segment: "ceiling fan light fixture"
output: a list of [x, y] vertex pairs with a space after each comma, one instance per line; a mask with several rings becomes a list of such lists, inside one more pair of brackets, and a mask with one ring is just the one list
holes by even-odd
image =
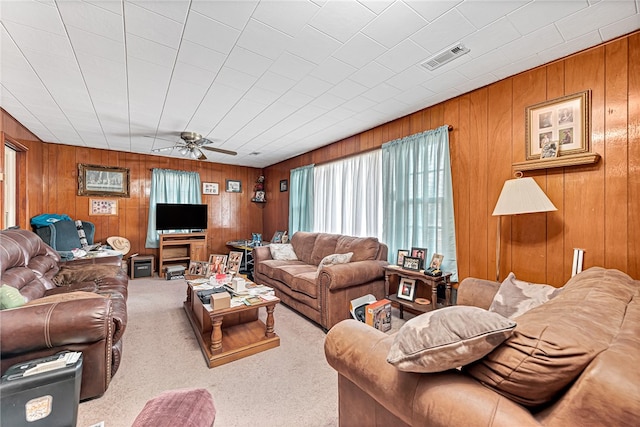
[[179, 152], [182, 156], [186, 156], [189, 152], [188, 148], [186, 147], [182, 147], [179, 151]]
[[190, 153], [190, 157], [195, 160], [199, 158], [202, 154], [202, 152], [197, 148], [193, 148]]

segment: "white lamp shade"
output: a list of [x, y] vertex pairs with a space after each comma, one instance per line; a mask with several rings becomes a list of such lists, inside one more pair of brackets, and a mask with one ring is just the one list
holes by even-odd
[[511, 215], [554, 211], [558, 210], [538, 185], [533, 178], [527, 177], [525, 178], [518, 178], [509, 180], [505, 182], [502, 190], [492, 215], [494, 216]]

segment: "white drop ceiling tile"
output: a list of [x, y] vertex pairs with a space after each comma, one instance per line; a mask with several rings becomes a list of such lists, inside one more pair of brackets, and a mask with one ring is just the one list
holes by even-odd
[[489, 73], [484, 75], [478, 76], [471, 80], [457, 87], [458, 91], [453, 91], [451, 97], [457, 96], [461, 94], [469, 92], [478, 88], [483, 87], [487, 85], [496, 81], [497, 77], [491, 73]]
[[284, 52], [273, 64], [270, 68], [269, 71], [273, 72], [291, 79], [298, 80], [304, 77], [308, 74], [315, 68], [315, 64], [298, 57], [287, 52]]
[[562, 1], [553, 3], [542, 1], [533, 1], [507, 15], [507, 17], [521, 34], [525, 35], [535, 31], [542, 27], [545, 27], [551, 23], [563, 17], [572, 15], [574, 13], [589, 6], [587, 0], [576, 0], [572, 1]]
[[[223, 120], [222, 125], [226, 126], [230, 129], [233, 129], [233, 133], [235, 133], [255, 117], [266, 108], [265, 104], [245, 99], [241, 99], [228, 113]], [[214, 136], [215, 134], [215, 128], [214, 130]]]
[[[129, 57], [128, 60], [128, 68], [127, 66], [129, 82], [131, 87], [135, 86], [135, 84], [150, 85], [150, 84], [162, 86], [167, 88], [169, 84], [172, 71], [172, 69], [168, 67], [164, 67], [133, 57]], [[133, 78], [135, 81], [131, 82]]]
[[469, 81], [470, 79], [460, 74], [458, 70], [454, 70], [447, 73], [437, 76], [432, 79], [425, 82], [420, 85], [435, 93], [452, 86], [456, 86], [464, 83]]
[[258, 86], [254, 86], [247, 91], [243, 97], [243, 99], [256, 102], [263, 104], [268, 105], [276, 101], [281, 95], [280, 93], [274, 92], [263, 88]]
[[193, 65], [214, 72], [218, 72], [225, 60], [226, 56], [221, 53], [198, 44], [183, 39], [178, 54], [178, 61]]
[[243, 47], [254, 52], [272, 59], [276, 59], [284, 50], [288, 48], [291, 43], [292, 38], [286, 34], [265, 25], [258, 21], [251, 19], [242, 33], [237, 42], [238, 46]]
[[[603, 41], [607, 41], [620, 36], [627, 34], [640, 28], [640, 16], [637, 12], [636, 14], [623, 19], [609, 25], [600, 28], [600, 32]], [[640, 11], [640, 5], [639, 3], [636, 9]]]
[[495, 50], [491, 52], [457, 67], [456, 71], [470, 80], [478, 76], [489, 73], [496, 67], [505, 66], [513, 62], [512, 59], [508, 58], [501, 50]]
[[73, 27], [68, 27], [69, 37], [76, 55], [83, 53], [94, 55], [116, 62], [123, 64], [125, 61], [125, 47], [124, 43], [92, 33]]
[[372, 62], [365, 67], [360, 69], [350, 76], [350, 79], [355, 81], [369, 88], [375, 87], [394, 75], [395, 73], [389, 69], [381, 65], [376, 62]]
[[372, 107], [372, 111], [385, 112], [394, 118], [389, 120], [393, 120], [403, 115], [395, 111], [407, 109], [408, 105], [407, 104], [395, 99], [385, 99], [385, 101], [377, 104], [376, 106]]
[[[565, 40], [570, 40], [607, 25], [615, 23], [631, 14], [637, 13], [635, 4], [629, 1], [602, 1], [594, 5], [579, 11], [565, 18], [560, 20], [555, 24]], [[638, 15], [638, 21], [640, 21], [640, 15]]]
[[[549, 62], [566, 56], [574, 52], [577, 52], [600, 43], [603, 42], [600, 33], [596, 29], [594, 31], [566, 42], [556, 45], [537, 54], [538, 61], [537, 65]], [[501, 68], [498, 74], [506, 77], [509, 75], [504, 75], [505, 68]]]
[[357, 112], [365, 111], [378, 103], [367, 98], [361, 97], [357, 97], [345, 102], [341, 106], [342, 109], [350, 110], [350, 114]]
[[197, 85], [206, 89], [211, 85], [217, 73], [213, 71], [194, 66], [183, 62], [177, 62], [174, 69], [173, 76], [173, 80], [182, 80]]
[[337, 84], [358, 70], [354, 67], [331, 57], [329, 57], [314, 70], [309, 74], [332, 84]]
[[456, 9], [478, 29], [482, 28], [490, 24], [493, 26], [494, 21], [497, 21], [512, 12], [530, 2], [532, 0], [511, 0], [507, 1], [493, 0], [485, 0], [481, 1], [466, 1], [456, 6]]
[[215, 80], [217, 84], [218, 83], [235, 88], [244, 92], [254, 85], [257, 81], [257, 77], [223, 66]]
[[[475, 27], [454, 8], [440, 17], [423, 29], [414, 34], [411, 39], [426, 50], [430, 52], [435, 53], [450, 46], [463, 38], [476, 31]], [[453, 27], [457, 31], [450, 31]]]
[[130, 3], [125, 3], [126, 31], [129, 34], [133, 34], [138, 36], [175, 49], [179, 47], [183, 29], [183, 24], [153, 12]]
[[334, 109], [345, 103], [344, 99], [328, 93], [326, 93], [311, 101], [310, 105], [319, 107], [323, 109], [330, 110]]
[[310, 103], [314, 98], [305, 94], [298, 92], [290, 90], [283, 94], [278, 100], [274, 107], [285, 104], [296, 108], [300, 108]]
[[326, 93], [332, 94], [347, 100], [349, 100], [358, 96], [362, 94], [369, 89], [365, 86], [361, 84], [350, 79], [346, 79], [336, 85]]
[[464, 46], [471, 50], [470, 54], [476, 57], [480, 56], [495, 49], [501, 48], [505, 44], [517, 39], [521, 37], [520, 33], [518, 32], [510, 21], [505, 18], [503, 18], [484, 28], [473, 33], [461, 40]]
[[347, 42], [332, 55], [334, 57], [357, 68], [362, 67], [370, 62], [388, 50], [385, 47], [363, 34], [358, 33]]
[[498, 79], [500, 79], [514, 75], [526, 70], [533, 68], [541, 64], [541, 61], [537, 54], [532, 54], [517, 61], [495, 70], [491, 73]]
[[400, 90], [390, 85], [384, 83], [368, 90], [361, 95], [376, 102], [381, 103], [399, 94]]
[[425, 82], [434, 77], [428, 74], [425, 68], [418, 65], [410, 67], [386, 80], [387, 83], [403, 91], [408, 90]]
[[512, 42], [505, 44], [501, 50], [512, 62], [516, 62], [523, 57], [549, 49], [565, 42], [555, 25], [551, 24], [536, 31], [528, 34]]
[[373, 12], [378, 15], [391, 5], [393, 4], [395, 0], [357, 0], [366, 7]]
[[49, 33], [54, 33], [61, 36], [65, 36], [65, 31], [55, 5], [41, 3], [34, 1], [10, 1], [2, 3], [1, 10], [2, 22], [12, 22], [24, 25], [34, 29], [46, 29]]
[[256, 84], [258, 86], [268, 90], [271, 90], [278, 93], [283, 93], [289, 90], [296, 84], [295, 80], [288, 78], [279, 74], [274, 73], [268, 70], [263, 76], [259, 78]]
[[262, 76], [273, 63], [273, 60], [240, 47], [236, 46], [227, 58], [224, 66], [238, 70], [256, 77]]
[[376, 61], [381, 64], [397, 73], [399, 73], [415, 64], [421, 63], [430, 56], [430, 53], [411, 40], [407, 39], [377, 58]]
[[58, 2], [56, 3], [66, 26], [73, 26], [89, 32], [92, 32], [117, 41], [122, 42], [124, 30], [122, 16], [102, 8], [83, 2], [77, 2]]
[[318, 96], [324, 93], [332, 87], [332, 85], [325, 81], [311, 75], [308, 75], [299, 81], [292, 89], [296, 91], [310, 96]]
[[127, 0], [131, 3], [154, 12], [165, 17], [181, 23], [186, 22], [186, 18], [189, 8], [190, 0], [153, 1], [145, 1]]
[[395, 96], [394, 98], [399, 101], [406, 104], [411, 105], [422, 106], [424, 103], [424, 99], [434, 95], [432, 91], [423, 86], [419, 86], [414, 88], [407, 90]]
[[315, 4], [310, 1], [304, 0], [296, 1], [278, 1], [260, 2], [251, 17], [292, 36], [295, 36], [300, 30], [313, 16], [320, 8]]
[[126, 105], [127, 80], [126, 72], [124, 68], [121, 64], [99, 57], [84, 53], [79, 53], [77, 57], [79, 65], [89, 91], [92, 97], [104, 100], [112, 100], [113, 103], [119, 100]]
[[414, 33], [427, 25], [427, 22], [413, 10], [401, 2], [395, 2], [365, 27], [362, 32], [381, 44], [389, 48], [393, 47]]
[[319, 30], [344, 43], [357, 33], [372, 20], [377, 16], [364, 6], [356, 2], [333, 0], [326, 3], [310, 22], [310, 25]]
[[[182, 130], [186, 125], [195, 112], [198, 106], [206, 94], [208, 89], [198, 84], [191, 83], [183, 80], [173, 80], [170, 87], [162, 115], [161, 127], [171, 129]], [[167, 119], [171, 121], [176, 120], [180, 125], [165, 122]]]
[[427, 1], [421, 0], [405, 0], [406, 3], [417, 12], [426, 20], [429, 22], [433, 21], [462, 2], [462, 0], [445, 0], [437, 1], [431, 0]]
[[340, 42], [310, 26], [306, 25], [300, 32], [290, 43], [287, 48], [287, 51], [297, 56], [318, 65], [322, 62], [341, 46]]
[[248, 0], [240, 1], [222, 1], [200, 0], [193, 0], [191, 9], [202, 14], [239, 30], [243, 29], [250, 18], [259, 1], [252, 1]]
[[[105, 0], [83, 0], [95, 6], [109, 11], [116, 14], [122, 15], [122, 9], [123, 5], [121, 1]], [[51, 4], [55, 2], [51, 0]], [[50, 1], [46, 1], [47, 3]], [[40, 1], [42, 0], [37, 0]]]
[[190, 41], [225, 54], [229, 53], [238, 39], [240, 31], [234, 28], [216, 21], [206, 16], [195, 12], [190, 12], [187, 23], [184, 29], [184, 39]]
[[73, 52], [67, 37], [58, 35], [12, 22], [7, 22], [3, 24], [11, 38], [20, 46], [22, 51], [27, 49], [35, 51], [56, 55], [68, 58], [73, 58]]
[[126, 38], [126, 51], [128, 57], [132, 57], [164, 67], [169, 68], [173, 68], [178, 51], [175, 49], [159, 43], [154, 42], [148, 39], [137, 36], [131, 33], [127, 33]]
[[191, 120], [189, 126], [199, 130], [199, 132], [205, 134], [210, 131], [231, 107], [239, 101], [244, 93], [244, 91], [216, 82], [215, 81]]

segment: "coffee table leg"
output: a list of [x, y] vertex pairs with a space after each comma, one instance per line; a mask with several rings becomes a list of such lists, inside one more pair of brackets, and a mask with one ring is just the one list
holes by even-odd
[[274, 326], [275, 322], [273, 314], [275, 307], [275, 305], [271, 305], [266, 307], [267, 312], [265, 337], [271, 338], [275, 335], [274, 332]]
[[223, 316], [218, 316], [213, 318], [212, 319], [212, 323], [211, 344], [210, 349], [212, 353], [213, 353], [222, 349], [222, 326]]

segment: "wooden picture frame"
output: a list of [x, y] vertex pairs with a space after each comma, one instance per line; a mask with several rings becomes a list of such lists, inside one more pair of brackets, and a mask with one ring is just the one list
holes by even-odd
[[189, 265], [188, 274], [196, 276], [200, 276], [209, 277], [211, 274], [210, 269], [210, 265], [208, 262], [198, 261], [191, 261]]
[[222, 274], [226, 272], [227, 264], [227, 255], [221, 254], [210, 254], [208, 264], [210, 265], [209, 270], [209, 275]]
[[219, 183], [215, 182], [211, 183], [212, 182], [203, 182], [202, 185], [202, 193], [206, 195], [219, 195]]
[[273, 236], [271, 240], [271, 243], [283, 243], [282, 239], [285, 232], [286, 231], [276, 231]]
[[227, 269], [228, 273], [232, 273], [235, 274], [239, 273], [242, 262], [243, 252], [239, 251], [230, 251], [229, 256], [228, 254]]
[[85, 164], [78, 164], [78, 190], [77, 195], [82, 196], [97, 196], [126, 197], [130, 197], [130, 170], [126, 168], [104, 166]]
[[403, 266], [404, 257], [409, 256], [409, 250], [408, 250], [401, 249], [397, 251], [397, 265], [401, 267]]
[[401, 266], [405, 269], [409, 270], [418, 271], [421, 269], [421, 265], [423, 261], [422, 259], [417, 257], [405, 256], [403, 260], [403, 265]]
[[[525, 146], [526, 160], [542, 159], [543, 149], [549, 142], [555, 142], [557, 146], [557, 156], [585, 153], [590, 151], [590, 91], [585, 91], [543, 102], [527, 107], [525, 113], [525, 123], [526, 127]], [[546, 158], [554, 157], [547, 153]]]
[[238, 180], [226, 179], [225, 184], [226, 192], [235, 193], [241, 193], [242, 191], [242, 184], [240, 180]]
[[441, 267], [444, 256], [440, 254], [434, 253], [430, 262], [429, 267], [431, 269], [440, 269]]
[[280, 192], [284, 192], [288, 191], [288, 180], [286, 179], [282, 180], [280, 180]]
[[420, 268], [420, 269], [424, 268], [426, 260], [427, 248], [416, 247], [412, 247], [411, 249], [410, 256], [412, 257], [419, 258], [421, 259]]
[[118, 204], [117, 199], [97, 199], [89, 198], [89, 215], [99, 215], [114, 216], [118, 214]]
[[397, 298], [406, 300], [410, 301], [414, 301], [415, 297], [415, 292], [416, 280], [408, 278], [402, 277], [398, 285]]

